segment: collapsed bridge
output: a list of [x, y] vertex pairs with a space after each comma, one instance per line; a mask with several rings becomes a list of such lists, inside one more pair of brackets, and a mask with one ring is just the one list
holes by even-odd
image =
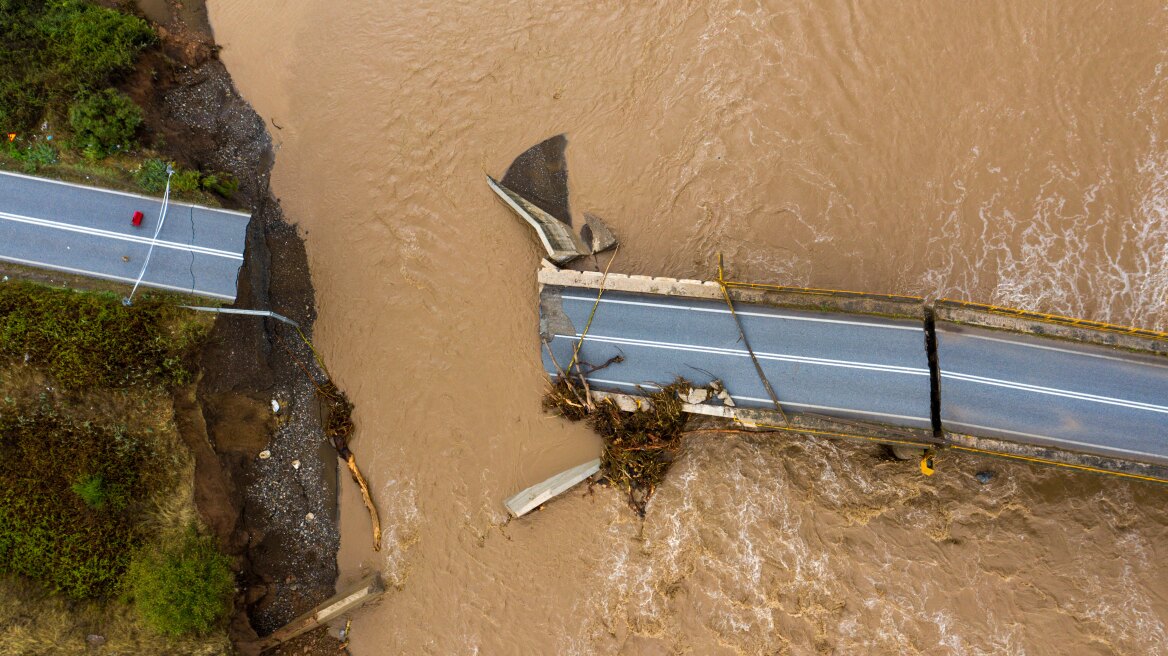
[[549, 376], [558, 377], [573, 361], [610, 365], [584, 375], [591, 389], [621, 397], [637, 397], [684, 377], [698, 386], [719, 385], [729, 394], [686, 405], [691, 412], [716, 415], [753, 425], [932, 448], [951, 447], [1168, 481], [1168, 335], [953, 301], [926, 302], [920, 298], [734, 283], [708, 282], [561, 270], [547, 263], [539, 273], [543, 363]]
[[953, 448], [1168, 483], [1168, 334], [968, 302], [732, 282], [724, 279], [720, 267], [717, 281], [681, 280], [561, 269], [558, 265], [611, 247], [616, 240], [598, 218], [590, 215], [578, 236], [573, 230], [567, 195], [566, 139], [559, 134], [517, 157], [500, 182], [488, 177], [489, 187], [536, 232], [548, 256], [539, 273], [542, 359], [549, 377], [573, 376], [598, 395], [612, 397], [629, 410], [645, 395], [681, 379], [708, 390], [686, 400], [685, 410], [772, 429], [862, 439], [922, 449]]

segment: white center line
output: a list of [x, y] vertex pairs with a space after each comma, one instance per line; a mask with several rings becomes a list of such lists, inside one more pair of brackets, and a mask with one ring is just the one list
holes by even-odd
[[1087, 393], [1015, 382], [1011, 381], [949, 371], [942, 371], [940, 377], [978, 384], [1013, 389], [1035, 393], [1134, 409], [1168, 414], [1168, 407], [1144, 402], [1098, 395]]
[[[875, 371], [887, 373], [921, 376], [929, 376], [928, 368], [902, 367], [903, 366], [808, 357], [795, 355], [755, 351], [755, 355], [761, 360], [767, 360]], [[583, 337], [585, 341], [627, 346], [633, 346], [738, 357], [749, 357], [750, 353], [746, 350], [675, 343], [614, 337], [592, 334]], [[555, 334], [555, 338], [572, 340], [579, 339], [581, 335], [572, 336]]]
[[[915, 325], [903, 325], [844, 320], [773, 313], [736, 310], [737, 315], [774, 319], [871, 327], [884, 329], [923, 332], [923, 327]], [[722, 314], [730, 314], [728, 309], [718, 308], [696, 307], [680, 305], [616, 299], [601, 297], [600, 302], [605, 303], [660, 308], [664, 309]], [[563, 294], [561, 299], [568, 300], [581, 301], [591, 304], [596, 302], [596, 297], [583, 297]]]
[[[144, 244], [150, 244], [152, 240], [148, 238], [94, 228], [89, 228], [61, 222], [18, 215], [4, 212], [0, 212], [0, 219], [16, 223], [22, 223], [52, 229], [98, 237]], [[156, 246], [183, 251], [243, 261], [243, 256], [239, 253], [213, 248], [160, 240]]]

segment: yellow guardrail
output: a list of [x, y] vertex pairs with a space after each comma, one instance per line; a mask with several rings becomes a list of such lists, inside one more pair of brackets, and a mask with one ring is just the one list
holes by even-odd
[[[823, 437], [864, 441], [890, 445], [903, 445], [921, 448], [931, 451], [948, 449], [1069, 469], [1153, 483], [1168, 484], [1168, 480], [1158, 477], [1111, 470], [1102, 468], [1004, 452], [965, 446], [946, 442], [934, 443], [912, 441], [894, 438], [869, 436], [847, 433], [759, 423], [755, 423], [754, 427], [768, 431], [807, 434]], [[745, 427], [749, 425], [735, 417], [734, 422]]]
[[723, 280], [723, 284], [728, 287], [735, 288], [742, 288], [781, 292], [838, 297], [843, 296], [861, 298], [869, 298], [877, 300], [889, 300], [915, 302], [924, 302], [925, 298], [917, 296], [862, 292], [856, 291], [813, 288], [795, 287], [770, 284], [744, 282], [728, 280]]
[[1131, 327], [1052, 314], [1043, 313], [987, 304], [949, 299], [939, 299], [937, 303], [975, 310], [1006, 317], [1046, 322], [1071, 327], [1077, 327], [1115, 333], [1168, 341], [1168, 333], [1147, 329]]

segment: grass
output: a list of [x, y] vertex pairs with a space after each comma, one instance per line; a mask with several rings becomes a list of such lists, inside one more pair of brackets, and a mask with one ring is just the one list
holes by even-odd
[[36, 579], [52, 590], [78, 599], [107, 596], [115, 592], [132, 552], [143, 540], [135, 528], [145, 508], [129, 500], [146, 497], [150, 491], [139, 469], [151, 466], [155, 457], [145, 440], [117, 429], [73, 422], [57, 415], [46, 406], [30, 412], [4, 412], [0, 417], [0, 569]]
[[545, 408], [573, 421], [586, 420], [589, 426], [603, 438], [604, 449], [601, 461], [601, 470], [608, 481], [625, 493], [630, 507], [643, 517], [648, 503], [682, 448], [682, 435], [687, 419], [681, 399], [692, 387], [687, 381], [680, 380], [653, 393], [633, 412], [625, 412], [609, 397], [595, 402], [584, 388], [562, 377], [549, 390], [542, 401]]
[[143, 19], [84, 0], [0, 0], [0, 39], [5, 45], [0, 51], [0, 127], [6, 133], [27, 131], [51, 116], [63, 117], [68, 104], [79, 95], [104, 90], [112, 85], [118, 75], [131, 69], [140, 51], [155, 42], [156, 36]]
[[42, 369], [61, 386], [72, 390], [92, 386], [120, 388], [136, 385], [182, 385], [193, 378], [192, 358], [206, 337], [206, 322], [184, 319], [190, 314], [158, 295], [145, 295], [131, 307], [125, 307], [113, 293], [83, 293], [43, 287], [29, 283], [11, 282], [0, 284], [0, 357], [27, 363]]
[[[101, 602], [77, 601], [53, 594], [31, 580], [0, 575], [0, 654], [50, 656], [71, 656], [94, 653], [123, 656], [154, 655], [227, 656], [235, 653], [224, 633], [177, 638], [152, 631], [144, 627], [131, 603], [116, 599]], [[99, 636], [100, 649], [86, 639], [90, 636]]]

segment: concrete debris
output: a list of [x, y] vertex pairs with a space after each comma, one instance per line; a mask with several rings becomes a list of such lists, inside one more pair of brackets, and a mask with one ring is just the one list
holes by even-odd
[[723, 405], [730, 407], [735, 407], [735, 402], [720, 380], [715, 379], [708, 385], [715, 398], [719, 399]]
[[584, 216], [585, 224], [581, 230], [581, 237], [592, 253], [599, 253], [617, 245], [617, 240], [614, 234], [600, 218], [593, 214], [586, 212]]
[[567, 141], [565, 135], [561, 134], [550, 138], [528, 149], [511, 163], [501, 182], [487, 175], [488, 185], [511, 209], [535, 230], [550, 259], [559, 266], [583, 255], [594, 254], [616, 246], [617, 238], [599, 217], [585, 212], [585, 224], [578, 235], [573, 228], [568, 199], [567, 166], [565, 152]]

